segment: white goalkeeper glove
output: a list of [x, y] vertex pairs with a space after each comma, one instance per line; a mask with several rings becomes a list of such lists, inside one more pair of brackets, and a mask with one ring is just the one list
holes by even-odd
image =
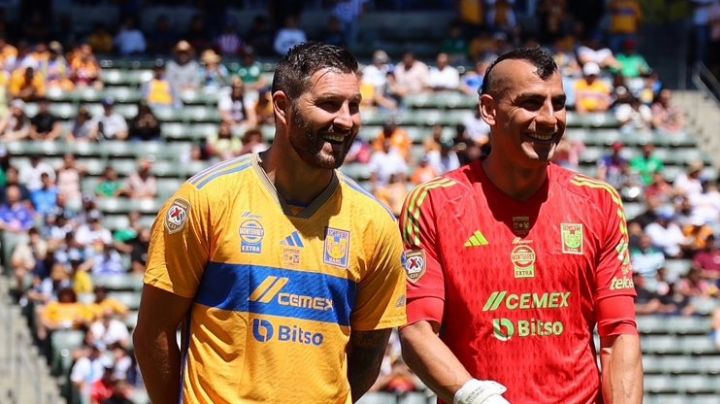
[[510, 404], [502, 395], [507, 389], [502, 384], [492, 381], [486, 381], [474, 379], [471, 379], [462, 386], [454, 395], [453, 404]]

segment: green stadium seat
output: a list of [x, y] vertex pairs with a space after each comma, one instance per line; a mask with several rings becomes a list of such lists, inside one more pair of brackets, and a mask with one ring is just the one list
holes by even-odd
[[344, 174], [353, 179], [357, 181], [361, 181], [370, 178], [371, 173], [368, 165], [366, 164], [355, 163], [346, 164], [341, 166], [341, 170]]
[[78, 101], [82, 103], [92, 103], [99, 102], [103, 97], [103, 93], [100, 91], [92, 87], [85, 87], [77, 89], [71, 95], [74, 101]]
[[679, 344], [683, 352], [690, 354], [708, 354], [717, 352], [717, 349], [708, 335], [704, 335], [700, 336], [685, 336], [679, 339]]
[[110, 164], [118, 173], [122, 177], [126, 177], [137, 171], [138, 165], [136, 160], [126, 159], [110, 159]]
[[100, 79], [107, 85], [117, 85], [127, 83], [126, 75], [127, 76], [125, 71], [120, 69], [110, 69], [106, 68], [101, 71]]
[[[78, 108], [76, 105], [68, 103], [54, 103], [50, 105], [50, 111], [61, 120], [70, 120], [75, 118], [77, 114]], [[29, 116], [33, 116], [35, 114], [29, 114]]]
[[93, 282], [96, 286], [101, 286], [105, 287], [114, 294], [117, 291], [139, 291], [142, 289], [143, 281], [142, 275], [129, 273], [127, 274], [95, 274], [92, 276]]
[[130, 310], [136, 310], [140, 307], [141, 294], [137, 290], [132, 292], [109, 292], [108, 297], [116, 300], [124, 304]]
[[128, 120], [132, 119], [137, 116], [138, 110], [138, 106], [135, 104], [117, 104], [114, 109], [117, 113], [121, 115]]
[[106, 140], [101, 143], [104, 154], [112, 158], [125, 157], [130, 157], [134, 158], [138, 152], [142, 150], [136, 143], [124, 141], [116, 140]]
[[720, 399], [718, 399], [718, 394], [695, 394], [691, 396], [685, 397], [685, 403], [690, 404], [716, 404], [720, 403]]
[[184, 139], [188, 138], [188, 126], [181, 123], [172, 123], [169, 122], [162, 124], [161, 131], [162, 129], [162, 136], [167, 139], [173, 139], [171, 140], [180, 139]]
[[650, 315], [641, 315], [637, 317], [638, 328], [641, 333], [653, 334], [654, 333], [662, 333], [666, 332], [667, 328], [667, 318], [662, 316]]
[[180, 187], [184, 181], [179, 179], [165, 178], [163, 179], [158, 179], [157, 183], [158, 193], [158, 199], [161, 201], [165, 201], [175, 193]]
[[124, 229], [129, 226], [129, 218], [125, 215], [104, 215], [102, 221], [103, 227], [104, 227], [110, 230]]
[[643, 365], [643, 369], [645, 373], [660, 373], [664, 370], [661, 357], [653, 355], [643, 355], [642, 360]]
[[701, 392], [706, 393], [720, 392], [720, 383], [714, 378], [704, 375], [682, 375], [677, 378], [676, 382], [682, 391], [689, 393], [697, 393]]
[[642, 344], [643, 352], [650, 353], [658, 353], [663, 354], [677, 352], [681, 349], [678, 345], [678, 341], [676, 337], [667, 335], [660, 335], [658, 336], [646, 336], [642, 338]]
[[670, 376], [664, 375], [645, 375], [644, 380], [644, 390], [647, 392], [659, 393], [662, 392], [672, 392], [677, 390], [674, 386], [675, 384]]
[[140, 100], [142, 95], [140, 90], [136, 88], [126, 87], [109, 87], [104, 91], [103, 96], [113, 98], [116, 102], [121, 103], [136, 103]]
[[683, 335], [688, 334], [706, 334], [711, 328], [711, 326], [709, 318], [701, 317], [681, 317], [674, 317], [666, 321], [665, 330], [670, 333]]
[[604, 149], [600, 147], [594, 147], [590, 146], [585, 148], [582, 152], [580, 156], [580, 161], [584, 163], [590, 163], [595, 164], [605, 153]]
[[668, 276], [671, 280], [675, 280], [682, 276], [686, 275], [690, 269], [692, 265], [692, 261], [688, 259], [667, 259], [665, 262], [665, 267], [668, 271]]
[[64, 375], [69, 371], [73, 361], [73, 351], [82, 346], [85, 335], [83, 331], [77, 330], [56, 330], [50, 335], [52, 356], [52, 370], [55, 375]]
[[662, 369], [664, 373], [684, 373], [693, 372], [697, 371], [697, 365], [694, 358], [690, 356], [684, 356], [666, 356], [662, 358]]

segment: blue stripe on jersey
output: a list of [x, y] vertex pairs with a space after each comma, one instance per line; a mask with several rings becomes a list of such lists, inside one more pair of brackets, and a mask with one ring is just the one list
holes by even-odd
[[297, 231], [294, 231], [291, 235], [292, 238], [295, 246], [303, 248], [304, 246], [304, 245]]
[[195, 299], [197, 303], [220, 309], [323, 322], [349, 326], [357, 294], [357, 284], [351, 280], [325, 274], [254, 265], [235, 264], [210, 262], [206, 268]]
[[380, 206], [395, 220], [396, 218], [392, 211], [383, 203], [380, 201], [373, 195], [366, 190], [360, 185], [356, 182], [343, 174], [339, 175], [343, 182], [351, 188], [357, 191], [371, 199]]
[[252, 166], [252, 163], [248, 163], [223, 171], [216, 172], [209, 176], [197, 184], [195, 185], [198, 190], [203, 188], [206, 185], [216, 179], [223, 176], [243, 171], [248, 168]]
[[246, 155], [225, 161], [211, 166], [201, 171], [193, 176], [188, 180], [191, 184], [196, 185], [198, 181], [202, 180], [206, 175], [212, 172], [217, 171], [237, 163], [241, 163], [245, 160], [249, 160], [249, 156]]

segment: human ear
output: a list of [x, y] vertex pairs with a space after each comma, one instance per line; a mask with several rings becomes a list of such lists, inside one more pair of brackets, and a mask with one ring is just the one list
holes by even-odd
[[496, 103], [494, 99], [490, 94], [484, 94], [480, 96], [478, 108], [479, 108], [480, 114], [484, 121], [490, 126], [494, 126], [496, 122]]
[[288, 125], [290, 110], [291, 102], [287, 96], [283, 91], [277, 91], [272, 94], [273, 111], [276, 119], [277, 120], [284, 125]]

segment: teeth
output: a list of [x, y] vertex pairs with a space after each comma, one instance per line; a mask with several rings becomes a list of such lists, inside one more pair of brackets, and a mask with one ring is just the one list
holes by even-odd
[[336, 135], [328, 134], [324, 136], [324, 140], [325, 139], [336, 142], [340, 142], [344, 141], [344, 136], [342, 135]]
[[529, 135], [528, 136], [534, 139], [536, 139], [542, 141], [548, 141], [552, 139], [553, 138], [553, 134], [544, 135], [536, 134]]

